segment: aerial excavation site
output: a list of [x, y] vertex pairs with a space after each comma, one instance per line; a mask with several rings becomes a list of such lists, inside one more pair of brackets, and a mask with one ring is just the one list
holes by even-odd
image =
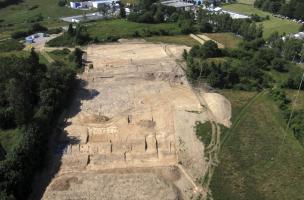
[[56, 148], [64, 147], [62, 155], [54, 166], [59, 168], [44, 194], [43, 199], [162, 199], [188, 199], [193, 197], [206, 195], [208, 188], [199, 187], [197, 180], [207, 173], [209, 161], [205, 160], [203, 143], [198, 140], [195, 134], [194, 126], [196, 121], [204, 122], [210, 120], [228, 125], [231, 113], [231, 105], [223, 98], [219, 98], [211, 93], [208, 98], [212, 104], [210, 108], [214, 110], [215, 114], [199, 99], [204, 97], [204, 91], [197, 95], [187, 81], [180, 60], [185, 46], [153, 44], [140, 41], [123, 41], [119, 43], [104, 45], [92, 45], [87, 48], [87, 66], [84, 73], [79, 78], [79, 91], [75, 97], [73, 105], [68, 109], [67, 117], [54, 144], [54, 160], [58, 159]]

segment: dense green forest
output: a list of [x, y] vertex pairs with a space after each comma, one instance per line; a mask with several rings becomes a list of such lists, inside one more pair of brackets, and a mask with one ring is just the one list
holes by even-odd
[[1, 199], [26, 199], [27, 195], [31, 192], [31, 183], [37, 169], [43, 166], [45, 152], [46, 150], [45, 145], [61, 110], [66, 104], [73, 87], [75, 80], [76, 72], [81, 65], [77, 64], [79, 58], [72, 58], [78, 56], [81, 60], [82, 55], [81, 51], [77, 50], [71, 53], [72, 64], [68, 65], [60, 62], [51, 63], [46, 65], [40, 63], [38, 54], [32, 49], [28, 57], [17, 57], [13, 55], [5, 56], [0, 56], [0, 130], [5, 131], [5, 130], [18, 129], [20, 133], [20, 138], [11, 150], [7, 152], [4, 160], [0, 162], [0, 195]]
[[281, 14], [281, 15], [300, 20], [304, 20], [304, 1], [302, 0], [292, 0], [288, 1], [284, 0], [257, 0], [254, 2], [254, 6], [259, 8], [265, 11], [268, 11], [277, 14]]

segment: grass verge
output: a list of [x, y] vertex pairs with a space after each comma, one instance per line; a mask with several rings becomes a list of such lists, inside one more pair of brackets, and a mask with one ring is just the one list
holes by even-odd
[[195, 40], [188, 35], [177, 35], [173, 36], [158, 36], [146, 37], [145, 40], [149, 42], [156, 43], [164, 43], [171, 44], [184, 45], [189, 46], [200, 45], [200, 43]]

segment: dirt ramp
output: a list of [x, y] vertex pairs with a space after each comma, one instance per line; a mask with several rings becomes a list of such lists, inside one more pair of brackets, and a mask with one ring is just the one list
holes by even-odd
[[227, 127], [230, 127], [231, 125], [231, 121], [230, 121], [232, 113], [231, 103], [223, 96], [217, 93], [203, 93], [202, 95], [206, 102], [207, 106], [212, 113], [214, 118], [215, 118], [216, 122], [221, 124]]

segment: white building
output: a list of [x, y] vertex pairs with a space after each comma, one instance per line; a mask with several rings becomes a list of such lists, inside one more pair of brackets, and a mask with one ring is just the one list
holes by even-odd
[[105, 4], [109, 5], [118, 3], [119, 2], [121, 1], [119, 0], [100, 0], [96, 1], [92, 1], [92, 7], [94, 8], [98, 8], [102, 5]]
[[98, 8], [103, 4], [111, 5], [112, 4], [116, 4], [121, 1], [119, 0], [98, 0], [94, 1], [90, 1], [76, 2], [70, 2], [70, 7], [74, 9], [89, 8]]

